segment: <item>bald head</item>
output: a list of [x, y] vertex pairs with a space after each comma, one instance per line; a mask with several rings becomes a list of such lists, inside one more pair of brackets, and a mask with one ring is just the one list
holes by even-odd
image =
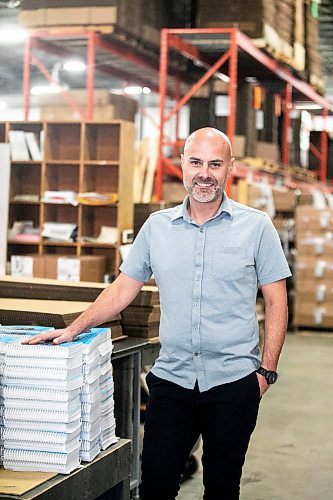
[[191, 150], [193, 146], [198, 145], [205, 148], [205, 143], [213, 145], [216, 147], [221, 149], [226, 160], [230, 160], [232, 156], [232, 150], [230, 141], [226, 134], [217, 129], [210, 127], [206, 127], [197, 130], [192, 133], [187, 139], [184, 146], [184, 153], [185, 155]]
[[181, 157], [183, 174], [183, 183], [190, 197], [191, 202], [208, 203], [221, 202], [225, 187], [235, 159], [231, 157], [231, 146], [229, 138], [222, 132], [214, 128], [206, 127], [197, 130], [190, 135], [186, 141], [184, 148], [184, 153]]

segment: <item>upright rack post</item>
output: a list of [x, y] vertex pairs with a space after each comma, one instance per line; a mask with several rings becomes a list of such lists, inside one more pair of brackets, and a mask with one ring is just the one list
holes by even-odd
[[165, 116], [166, 92], [167, 69], [168, 63], [168, 29], [162, 29], [161, 32], [160, 63], [160, 79], [159, 83], [160, 97], [160, 130], [158, 152], [158, 162], [156, 176], [156, 195], [157, 201], [161, 201], [162, 197], [163, 166], [163, 146], [164, 138]]

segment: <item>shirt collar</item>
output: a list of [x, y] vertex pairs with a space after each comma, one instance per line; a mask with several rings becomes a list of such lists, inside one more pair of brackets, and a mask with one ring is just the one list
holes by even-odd
[[[176, 219], [183, 218], [186, 222], [191, 222], [191, 219], [189, 215], [188, 210], [189, 196], [187, 195], [182, 204], [175, 208], [175, 210], [171, 218], [171, 221], [178, 220]], [[224, 212], [229, 214], [230, 218], [232, 218], [232, 207], [229, 199], [226, 193], [224, 191], [222, 202], [216, 214], [212, 219], [214, 219], [221, 215]]]

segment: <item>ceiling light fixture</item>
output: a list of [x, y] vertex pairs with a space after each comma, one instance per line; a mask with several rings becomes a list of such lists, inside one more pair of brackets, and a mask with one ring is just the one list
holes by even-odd
[[9, 45], [20, 44], [24, 42], [26, 40], [27, 36], [27, 32], [23, 28], [19, 28], [1, 27], [0, 32], [0, 44], [3, 45]]
[[314, 102], [306, 101], [303, 102], [299, 101], [300, 102], [295, 102], [293, 107], [296, 109], [301, 110], [319, 110], [323, 109], [323, 106], [319, 104]]
[[32, 87], [30, 91], [31, 94], [36, 96], [44, 94], [58, 94], [60, 93], [62, 89], [59, 85], [53, 84], [49, 85], [37, 85]]
[[79, 60], [68, 60], [63, 64], [63, 68], [65, 71], [74, 72], [82, 72], [86, 70], [86, 64], [83, 62]]
[[142, 94], [143, 90], [142, 87], [138, 86], [128, 86], [124, 88], [124, 93], [130, 95], [138, 95]]

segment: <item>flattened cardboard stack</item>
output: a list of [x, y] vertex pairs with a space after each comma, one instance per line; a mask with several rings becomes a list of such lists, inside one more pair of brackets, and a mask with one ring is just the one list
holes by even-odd
[[[24, 324], [28, 325], [41, 324], [47, 324], [55, 328], [64, 328], [77, 318], [80, 314], [88, 308], [91, 303], [85, 300], [95, 301], [100, 292], [108, 285], [96, 283], [73, 283], [59, 282], [55, 280], [14, 278], [8, 276], [0, 278], [0, 324], [6, 325], [15, 324]], [[111, 336], [112, 340], [124, 338], [120, 313], [105, 324], [99, 325], [111, 329]], [[76, 298], [82, 299], [80, 301], [72, 300]], [[25, 299], [28, 295], [31, 299]]]
[[149, 338], [158, 336], [159, 332], [160, 311], [159, 296], [158, 288], [154, 286], [145, 286], [134, 300], [122, 313], [122, 325], [124, 333], [129, 336], [136, 337]]
[[2, 298], [0, 301], [0, 324], [6, 325], [17, 324], [22, 324], [31, 325], [38, 324], [43, 325], [47, 324], [55, 328], [64, 328], [77, 318], [81, 313], [87, 309], [90, 304], [89, 302], [77, 302], [55, 301], [43, 300], [23, 299], [6, 299]]
[[308, 72], [308, 77], [309, 83], [315, 87], [320, 92], [324, 92], [324, 83], [321, 60], [319, 49], [319, 19], [313, 15], [312, 7], [315, 2], [309, 0], [305, 0], [304, 5], [305, 13], [305, 36], [306, 58], [306, 68]]
[[303, 0], [277, 0], [273, 2], [262, 0], [258, 1], [252, 0], [238, 0], [230, 3], [226, 0], [197, 0], [196, 27], [230, 27], [234, 26], [244, 32], [250, 37], [256, 40], [256, 44], [267, 49], [277, 58], [293, 66], [296, 70], [303, 71], [305, 67]]
[[72, 27], [82, 28], [82, 26], [92, 27], [106, 33], [112, 33], [120, 28], [123, 32], [145, 40], [157, 46], [159, 45], [159, 29], [168, 25], [168, 21], [173, 20], [169, 12], [171, 7], [162, 0], [138, 0], [134, 2], [130, 0], [22, 0], [19, 20], [22, 25], [28, 28], [44, 28]]
[[1, 418], [0, 423], [1, 437], [0, 450], [4, 468], [16, 470], [68, 473], [77, 468], [81, 460], [90, 461], [96, 457], [101, 449], [105, 449], [116, 441], [114, 411], [112, 369], [110, 359], [112, 348], [112, 343], [109, 330], [98, 328], [82, 334], [77, 341], [60, 345], [48, 344], [33, 346], [20, 344], [24, 336], [39, 333], [43, 328], [20, 327], [14, 326], [0, 329], [0, 410]]
[[[98, 122], [104, 121], [121, 120], [134, 121], [137, 108], [137, 102], [133, 99], [126, 96], [111, 94], [109, 90], [105, 89], [96, 89], [94, 92], [94, 108], [93, 119]], [[40, 120], [50, 121], [51, 120], [58, 120], [62, 121], [67, 120], [80, 120], [81, 117], [78, 111], [74, 110], [66, 104], [61, 96], [55, 94], [48, 99], [41, 95], [39, 99], [40, 111]], [[84, 109], [87, 101], [86, 91], [82, 90], [70, 90], [69, 93], [78, 106]]]
[[320, 327], [333, 328], [333, 211], [326, 209], [318, 209], [303, 206], [296, 209], [296, 245], [297, 249], [296, 272], [296, 288], [294, 326]]

